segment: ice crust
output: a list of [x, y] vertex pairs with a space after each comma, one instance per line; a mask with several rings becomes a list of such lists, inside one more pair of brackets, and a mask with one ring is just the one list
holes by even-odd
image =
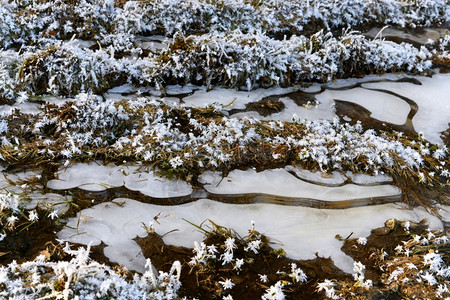
[[413, 123], [414, 127], [417, 132], [423, 132], [426, 139], [433, 143], [444, 144], [440, 136], [440, 132], [447, 130], [449, 128], [450, 118], [450, 74], [436, 74], [431, 77], [413, 77], [420, 81], [423, 85], [416, 85], [411, 83], [399, 82], [389, 82], [367, 83], [362, 86], [369, 88], [373, 88], [389, 90], [409, 98], [416, 102], [420, 108], [417, 113], [413, 118]]
[[404, 101], [392, 95], [387, 94], [363, 89], [361, 88], [355, 88], [353, 89], [340, 91], [338, 90], [327, 90], [316, 96], [317, 100], [322, 103], [326, 103], [335, 102], [332, 100], [340, 100], [355, 103], [362, 106], [370, 111], [372, 117], [378, 120], [400, 125], [405, 124], [407, 116], [410, 110], [410, 106]]
[[191, 186], [183, 181], [168, 180], [155, 174], [153, 170], [140, 169], [139, 166], [121, 166], [109, 165], [105, 166], [94, 163], [86, 164], [78, 163], [68, 168], [58, 171], [57, 175], [58, 179], [50, 180], [46, 186], [52, 189], [63, 190], [77, 187], [89, 191], [103, 191], [109, 188], [124, 186], [131, 190], [138, 191], [151, 197], [160, 198], [176, 197], [185, 196], [191, 194], [192, 190]]
[[234, 89], [216, 88], [210, 91], [203, 90], [195, 91], [193, 94], [183, 98], [185, 105], [191, 107], [203, 107], [208, 105], [217, 104], [224, 105], [233, 104], [224, 109], [244, 109], [246, 104], [251, 102], [255, 102], [260, 100], [267, 96], [284, 94], [292, 91], [292, 88], [285, 88], [273, 87], [275, 88], [263, 89], [258, 89], [251, 91], [239, 91]]
[[[341, 201], [377, 197], [384, 197], [400, 195], [402, 190], [392, 185], [368, 186], [361, 186], [353, 184], [348, 184], [338, 187], [320, 186], [301, 180], [297, 178], [286, 170], [280, 169], [265, 170], [259, 173], [252, 169], [245, 170], [247, 171], [237, 170], [230, 172], [228, 176], [224, 178], [218, 173], [207, 172], [201, 176], [201, 181], [205, 184], [204, 187], [208, 192], [216, 194], [246, 194], [257, 193], [287, 197], [313, 199], [325, 201]], [[323, 179], [321, 183], [341, 183], [343, 180], [329, 178], [328, 180]], [[304, 172], [304, 176], [309, 176], [313, 181], [318, 181], [318, 175]]]
[[[409, 209], [404, 204], [390, 204], [335, 210], [310, 208], [295, 206], [284, 206], [272, 204], [227, 204], [205, 199], [177, 206], [161, 206], [143, 203], [129, 199], [115, 199], [114, 202], [122, 204], [103, 203], [81, 211], [81, 215], [69, 220], [66, 227], [57, 234], [59, 238], [73, 242], [87, 244], [92, 241], [94, 246], [104, 242], [107, 246], [104, 253], [111, 261], [123, 264], [127, 268], [142, 272], [144, 271], [145, 260], [138, 245], [133, 239], [148, 235], [142, 223], [148, 226], [152, 223], [156, 233], [162, 235], [174, 231], [162, 237], [167, 244], [188, 247], [193, 247], [193, 242], [203, 240], [202, 233], [182, 218], [198, 225], [206, 219], [211, 219], [217, 224], [235, 229], [239, 235], [245, 236], [251, 227], [251, 220], [255, 221], [257, 230], [274, 240], [280, 242], [288, 257], [295, 259], [314, 259], [316, 251], [319, 256], [331, 257], [337, 266], [346, 272], [352, 273], [353, 260], [341, 251], [342, 242], [334, 237], [338, 234], [345, 237], [352, 233], [354, 237], [367, 237], [372, 229], [382, 226], [387, 219], [394, 218], [402, 220], [406, 219], [417, 222], [425, 218], [429, 221], [430, 228], [442, 228], [442, 222], [436, 217], [427, 213], [423, 208]], [[153, 219], [156, 215], [158, 223]]]
[[[37, 171], [29, 171], [13, 173], [1, 172], [4, 171], [0, 169], [0, 190], [4, 190], [8, 192], [14, 193], [21, 194], [23, 193], [26, 186], [22, 186], [19, 182], [21, 181], [32, 180], [36, 177], [41, 175], [41, 172]], [[37, 187], [41, 187], [38, 184]]]
[[32, 199], [28, 202], [22, 201], [23, 206], [24, 205], [25, 209], [29, 210], [33, 209], [37, 207], [50, 211], [56, 211], [58, 215], [62, 215], [67, 212], [70, 207], [70, 202], [72, 201], [72, 197], [68, 195], [64, 196], [59, 194], [53, 193], [47, 193], [43, 194], [35, 192], [29, 195], [30, 199]]

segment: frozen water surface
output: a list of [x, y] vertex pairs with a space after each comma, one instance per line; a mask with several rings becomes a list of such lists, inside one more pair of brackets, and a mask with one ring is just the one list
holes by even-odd
[[17, 109], [23, 113], [30, 114], [38, 114], [40, 105], [35, 103], [25, 102], [21, 103], [15, 103], [12, 105], [0, 105], [0, 115], [13, 113], [12, 112]]
[[[316, 251], [319, 256], [331, 257], [337, 266], [347, 272], [352, 272], [353, 260], [341, 251], [342, 242], [335, 238], [336, 234], [346, 237], [352, 232], [354, 237], [367, 237], [373, 228], [381, 227], [387, 219], [392, 218], [419, 221], [427, 217], [431, 228], [442, 228], [442, 222], [436, 217], [429, 214], [422, 208], [410, 210], [404, 205], [389, 204], [336, 210], [307, 208], [295, 206], [283, 206], [272, 204], [252, 204], [248, 205], [226, 204], [205, 199], [177, 206], [161, 206], [143, 203], [129, 199], [115, 199], [113, 203], [103, 203], [82, 211], [78, 217], [70, 219], [67, 225], [58, 235], [61, 239], [84, 244], [98, 245], [102, 242], [106, 244], [105, 255], [112, 261], [120, 263], [133, 270], [144, 271], [145, 261], [137, 244], [133, 239], [137, 237], [144, 237], [147, 233], [142, 223], [149, 227], [151, 221], [157, 234], [164, 235], [163, 239], [167, 244], [188, 247], [192, 247], [194, 242], [203, 240], [202, 233], [183, 219], [200, 225], [205, 219], [211, 219], [217, 224], [235, 229], [239, 235], [245, 236], [251, 227], [251, 220], [255, 221], [257, 230], [276, 241], [280, 242], [288, 257], [295, 259], [314, 259]], [[158, 222], [153, 222], [156, 215]]]
[[337, 171], [335, 171], [330, 174], [319, 172], [313, 172], [308, 170], [297, 168], [290, 165], [283, 168], [287, 171], [295, 174], [299, 178], [306, 181], [314, 183], [323, 184], [330, 186], [338, 186], [344, 184], [347, 178], [344, 175]]
[[200, 90], [195, 92], [191, 95], [183, 98], [184, 103], [188, 106], [193, 107], [201, 107], [217, 103], [223, 105], [233, 104], [225, 109], [244, 109], [247, 103], [259, 101], [265, 97], [272, 95], [278, 95], [287, 93], [292, 91], [292, 88], [276, 88], [262, 89], [258, 89], [251, 91], [240, 91], [231, 89], [217, 88], [210, 91]]
[[416, 131], [424, 133], [426, 139], [433, 143], [443, 144], [439, 133], [449, 128], [450, 118], [450, 74], [436, 74], [431, 77], [416, 77], [423, 85], [416, 85], [411, 83], [399, 82], [390, 82], [368, 83], [362, 85], [367, 88], [373, 88], [387, 90], [394, 92], [411, 99], [417, 103], [419, 107], [417, 114], [413, 118], [413, 124]]
[[58, 215], [62, 215], [67, 212], [70, 207], [70, 203], [72, 200], [72, 196], [64, 196], [59, 194], [51, 193], [47, 193], [43, 194], [36, 192], [29, 195], [31, 200], [29, 202], [23, 201], [22, 202], [26, 209], [33, 209], [37, 207], [50, 211], [56, 211]]
[[183, 181], [170, 180], [156, 175], [153, 170], [147, 170], [138, 166], [122, 166], [108, 165], [106, 166], [94, 163], [88, 164], [83, 164], [79, 163], [67, 168], [60, 170], [57, 174], [57, 179], [50, 180], [47, 184], [48, 188], [59, 190], [63, 190], [77, 187], [89, 191], [103, 191], [110, 188], [125, 186], [131, 190], [135, 190], [140, 192], [145, 195], [157, 198], [178, 197], [191, 194], [192, 190], [191, 186]]
[[378, 120], [400, 125], [405, 123], [411, 107], [404, 101], [392, 95], [374, 91], [367, 90], [360, 88], [355, 88], [350, 90], [328, 90], [316, 96], [317, 100], [324, 103], [329, 103], [334, 100], [340, 100], [355, 103], [362, 106], [370, 111], [372, 117]]
[[[337, 187], [332, 187], [316, 185], [299, 179], [283, 169], [266, 170], [259, 173], [252, 169], [244, 171], [238, 170], [231, 171], [228, 176], [224, 178], [218, 173], [207, 172], [201, 179], [207, 191], [214, 194], [248, 194], [257, 193], [287, 197], [311, 199], [326, 201], [341, 201], [368, 198], [396, 196], [401, 194], [401, 190], [393, 185], [370, 186], [360, 186], [352, 184], [348, 184]], [[318, 181], [318, 175], [309, 173], [302, 173], [313, 180]], [[331, 179], [327, 180], [323, 179], [321, 183], [333, 183]], [[341, 182], [338, 178], [335, 182]]]

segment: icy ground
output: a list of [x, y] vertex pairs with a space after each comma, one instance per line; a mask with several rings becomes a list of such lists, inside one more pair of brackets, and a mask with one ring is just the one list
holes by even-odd
[[[264, 195], [273, 201], [297, 206], [278, 205], [265, 203], [245, 204], [227, 204], [200, 198], [195, 202], [174, 206], [162, 206], [143, 203], [130, 199], [114, 199], [115, 204], [100, 204], [82, 211], [74, 218], [69, 219], [66, 227], [58, 235], [61, 239], [87, 245], [92, 241], [94, 246], [104, 242], [107, 246], [104, 253], [110, 260], [140, 272], [144, 271], [145, 260], [133, 238], [146, 236], [146, 232], [142, 225], [152, 223], [157, 233], [164, 235], [165, 243], [189, 247], [196, 241], [201, 240], [202, 235], [183, 219], [198, 224], [208, 218], [243, 233], [247, 230], [251, 221], [255, 220], [260, 232], [278, 241], [290, 257], [297, 259], [310, 259], [318, 250], [319, 256], [332, 257], [337, 266], [348, 272], [352, 269], [353, 261], [340, 251], [342, 243], [335, 238], [336, 233], [345, 236], [353, 232], [355, 236], [365, 237], [369, 235], [371, 229], [381, 226], [386, 219], [394, 218], [418, 221], [427, 217], [431, 228], [443, 228], [447, 213], [442, 220], [420, 208], [412, 210], [401, 204], [390, 204], [356, 207], [361, 199], [385, 199], [389, 202], [400, 200], [401, 191], [397, 187], [390, 185], [391, 177], [381, 174], [374, 176], [335, 172], [330, 176], [289, 166], [284, 169], [276, 169], [257, 172], [251, 169], [245, 171], [235, 170], [223, 179], [219, 173], [207, 172], [200, 177], [206, 195], [210, 194], [226, 196]], [[404, 124], [410, 111], [410, 105], [400, 98], [379, 90], [393, 91], [416, 102], [419, 108], [413, 119], [415, 129], [424, 131], [425, 136], [438, 143], [443, 143], [438, 136], [448, 121], [450, 102], [448, 97], [450, 76], [444, 74], [431, 77], [414, 77], [421, 85], [395, 81], [402, 78], [392, 75], [380, 77], [370, 76], [360, 80], [342, 80], [322, 88], [318, 85], [310, 87], [306, 91], [316, 96], [318, 103], [309, 107], [298, 106], [291, 99], [282, 96], [296, 89], [274, 89], [245, 92], [217, 88], [208, 92], [198, 87], [176, 91], [175, 87], [169, 89], [172, 94], [192, 93], [180, 99], [189, 106], [201, 106], [214, 103], [233, 104], [224, 108], [228, 111], [245, 108], [246, 104], [258, 101], [265, 97], [276, 95], [285, 103], [292, 102], [292, 108], [288, 105], [280, 112], [274, 113], [264, 118], [274, 120], [289, 120], [294, 113], [303, 118], [318, 119], [335, 117], [333, 99], [354, 102], [371, 111], [373, 118], [396, 124]], [[123, 186], [154, 198], [165, 198], [195, 195], [191, 186], [183, 181], [171, 181], [157, 175], [152, 170], [138, 165], [106, 166], [93, 162], [89, 164], [76, 164], [58, 171], [55, 179], [48, 181], [47, 187], [58, 192], [74, 188], [97, 192]], [[346, 202], [348, 209], [335, 210], [303, 207], [309, 200]], [[262, 118], [256, 111], [238, 113], [240, 117], [247, 116]], [[130, 91], [127, 87], [110, 91], [110, 95]], [[34, 177], [36, 173], [13, 175], [17, 177]], [[11, 187], [5, 182], [2, 187], [16, 191], [19, 187]], [[51, 200], [51, 193], [40, 196]], [[449, 207], [441, 207], [443, 213]]]

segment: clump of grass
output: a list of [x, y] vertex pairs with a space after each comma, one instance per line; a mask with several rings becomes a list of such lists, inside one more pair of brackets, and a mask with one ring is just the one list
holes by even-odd
[[102, 93], [111, 87], [123, 84], [127, 81], [122, 73], [126, 71], [124, 66], [128, 61], [116, 61], [112, 59], [115, 64], [111, 63], [111, 59], [110, 54], [102, 50], [95, 51], [74, 47], [70, 44], [54, 44], [43, 50], [28, 57], [21, 66], [17, 76], [20, 84], [19, 89], [26, 90], [35, 95], [48, 94], [67, 96], [71, 96], [76, 95], [82, 91], [98, 93]]
[[145, 1], [66, 1], [62, 0], [52, 1], [31, 1], [27, 0], [11, 1], [3, 0], [0, 9], [0, 47], [35, 45], [58, 39], [66, 40], [72, 38], [97, 40], [102, 43], [111, 35], [123, 36], [123, 34], [158, 35], [172, 36], [175, 32], [180, 31], [184, 34], [200, 34], [216, 31], [224, 32], [237, 29], [245, 33], [263, 31], [282, 39], [284, 35], [301, 34], [315, 31], [368, 25], [381, 26], [392, 24], [404, 27], [429, 26], [433, 24], [441, 24], [448, 21], [448, 3], [442, 0], [430, 1], [391, 1], [387, 2], [371, 1], [353, 1], [347, 0], [338, 2], [331, 0], [294, 1], [290, 0], [265, 1], [257, 0], [245, 1], [237, 0], [215, 1], [205, 0], [187, 1], [157, 0]]
[[[307, 281], [307, 275], [295, 263], [291, 263], [278, 270], [273, 269], [281, 266], [264, 266], [264, 261], [273, 263], [274, 257], [279, 257], [285, 252], [281, 249], [275, 250], [269, 246], [270, 240], [255, 230], [255, 226], [252, 222], [252, 227], [248, 232], [247, 236], [242, 237], [233, 230], [216, 224], [212, 220], [208, 220], [199, 225], [193, 225], [204, 233], [206, 238], [201, 244], [195, 242], [193, 250], [194, 254], [189, 263], [191, 267], [190, 271], [195, 274], [198, 287], [210, 297], [222, 297], [226, 299], [232, 299], [236, 284], [241, 296], [243, 287], [238, 285], [243, 281], [253, 282], [254, 286], [245, 285], [253, 291], [247, 291], [248, 295], [252, 293], [260, 294], [262, 299], [284, 299], [284, 292], [288, 291], [292, 293], [296, 290], [301, 289], [303, 284]], [[246, 277], [240, 279], [240, 274]]]
[[[337, 37], [328, 32], [319, 31], [310, 36], [293, 36], [288, 39], [276, 40], [260, 32], [248, 34], [235, 30], [224, 33], [214, 32], [198, 36], [186, 36], [179, 32], [175, 34], [172, 42], [159, 53], [141, 57], [143, 50], [134, 45], [133, 38], [111, 36], [107, 38], [114, 44], [95, 50], [78, 47], [73, 41], [65, 43], [53, 42], [41, 49], [31, 48], [20, 55], [19, 61], [23, 61], [17, 71], [9, 70], [9, 75], [0, 75], [0, 80], [6, 81], [2, 95], [11, 101], [15, 99], [50, 93], [56, 96], [73, 96], [81, 92], [93, 92], [100, 95], [110, 88], [128, 83], [137, 86], [151, 86], [159, 90], [170, 84], [184, 84], [191, 83], [205, 85], [209, 88], [215, 85], [221, 85], [229, 87], [245, 87], [250, 90], [255, 87], [286, 86], [308, 82], [327, 82], [336, 78], [359, 77], [368, 74], [383, 74], [387, 72], [405, 72], [416, 74], [424, 73], [434, 66], [441, 65], [447, 61], [449, 56], [448, 51], [429, 50], [423, 47], [417, 48], [410, 44], [404, 43], [398, 44], [380, 39], [368, 40], [358, 32], [348, 31]], [[444, 47], [446, 40], [442, 40], [440, 46]], [[14, 83], [13, 77], [18, 78], [18, 83]]]

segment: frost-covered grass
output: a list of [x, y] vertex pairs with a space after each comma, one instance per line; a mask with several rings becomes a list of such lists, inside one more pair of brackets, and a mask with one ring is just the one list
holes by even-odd
[[400, 134], [363, 129], [360, 124], [352, 125], [337, 121], [309, 121], [297, 119], [294, 115], [292, 122], [259, 121], [247, 118], [239, 119], [227, 117], [220, 112], [221, 106], [190, 109], [182, 106], [170, 107], [157, 100], [149, 98], [140, 98], [115, 102], [90, 94], [81, 94], [72, 102], [68, 102], [60, 106], [44, 104], [39, 114], [32, 116], [15, 111], [5, 115], [2, 122], [3, 134], [0, 154], [8, 164], [34, 166], [45, 160], [65, 162], [97, 159], [111, 161], [138, 161], [157, 167], [162, 174], [169, 177], [175, 176], [195, 182], [197, 176], [207, 170], [218, 170], [226, 173], [238, 166], [252, 166], [256, 164], [262, 167], [284, 166], [288, 164], [297, 164], [307, 169], [328, 172], [335, 170], [370, 173], [371, 174], [386, 173], [394, 177], [395, 182], [404, 189], [418, 185], [438, 187], [447, 182], [450, 175], [448, 171], [449, 158], [446, 147], [430, 144], [420, 139], [411, 139]]
[[34, 299], [38, 298], [49, 299], [157, 299], [176, 299], [178, 290], [181, 286], [180, 279], [181, 267], [178, 261], [174, 262], [170, 272], [160, 272], [156, 275], [149, 259], [146, 265], [148, 269], [143, 275], [136, 274], [130, 279], [118, 270], [89, 259], [90, 247], [71, 250], [67, 243], [64, 251], [73, 257], [70, 261], [48, 261], [48, 257], [41, 255], [34, 260], [18, 264], [14, 261], [10, 265], [0, 267], [0, 297], [12, 299]]
[[[0, 79], [6, 82], [4, 90], [5, 99], [17, 98], [24, 93], [41, 95], [49, 93], [58, 96], [76, 95], [80, 92], [92, 92], [101, 94], [110, 88], [127, 83], [140, 87], [153, 87], [162, 91], [166, 85], [179, 83], [183, 84], [194, 83], [210, 86], [219, 84], [230, 87], [267, 87], [276, 85], [287, 86], [312, 81], [327, 82], [333, 79], [391, 72], [421, 73], [448, 59], [449, 54], [445, 49], [447, 39], [442, 39], [442, 51], [417, 48], [407, 43], [399, 44], [379, 39], [369, 40], [357, 32], [346, 31], [339, 37], [320, 31], [310, 37], [296, 36], [281, 41], [275, 40], [262, 33], [244, 34], [238, 31], [224, 33], [216, 32], [198, 36], [185, 36], [176, 33], [173, 41], [159, 53], [151, 53], [147, 56], [141, 57], [142, 48], [130, 48], [128, 56], [116, 57], [114, 48], [91, 50], [87, 48], [81, 48], [74, 42], [52, 44], [44, 49], [30, 52], [24, 51], [9, 68], [3, 67], [5, 74]], [[13, 78], [17, 79], [18, 83], [13, 82]]]
[[23, 62], [17, 73], [17, 77], [21, 83], [18, 89], [30, 90], [35, 94], [50, 94], [63, 96], [74, 95], [81, 91], [91, 91], [97, 93], [101, 93], [116, 85], [120, 85], [129, 80], [137, 84], [139, 83], [139, 79], [142, 75], [142, 64], [148, 63], [136, 58], [129, 58], [115, 59], [112, 47], [109, 51], [103, 50], [93, 51], [89, 49], [83, 49], [70, 43], [63, 44], [59, 43], [51, 46], [35, 54], [29, 54], [24, 56]]
[[26, 45], [53, 39], [70, 39], [73, 35], [82, 39], [95, 39], [102, 43], [107, 42], [109, 35], [158, 34], [170, 36], [179, 30], [185, 34], [195, 34], [213, 31], [227, 31], [237, 29], [247, 33], [265, 31], [271, 34], [298, 34], [305, 30], [314, 30], [356, 26], [364, 24], [374, 24], [381, 25], [390, 24], [411, 27], [443, 23], [450, 20], [449, 6], [448, 1], [442, 0], [399, 1], [395, 0], [346, 1], [320, 0], [297, 1], [287, 0], [254, 1], [240, 0], [213, 1], [201, 0], [177, 1], [173, 0], [129, 1], [114, 1], [110, 0], [94, 1], [87, 0], [63, 1], [2, 0], [0, 8], [0, 47], [7, 47], [13, 44]]
[[[227, 299], [226, 297], [232, 297], [234, 284], [231, 278], [236, 278], [242, 273], [247, 274], [249, 273], [260, 282], [261, 289], [263, 290], [261, 298], [266, 300], [273, 299], [285, 299], [284, 287], [301, 285], [308, 280], [307, 275], [295, 263], [291, 263], [288, 268], [288, 272], [278, 270], [273, 274], [251, 274], [255, 267], [253, 264], [258, 264], [258, 255], [266, 256], [270, 255], [279, 257], [284, 255], [282, 249], [275, 250], [268, 246], [268, 239], [255, 230], [254, 223], [247, 236], [241, 237], [231, 229], [220, 226], [209, 220], [211, 227], [207, 228], [204, 223], [196, 227], [204, 232], [206, 237], [205, 242], [195, 242], [193, 250], [194, 255], [189, 263], [191, 267], [191, 272], [198, 274], [198, 284], [202, 285], [202, 289], [206, 290], [210, 289], [217, 296]], [[216, 280], [227, 274], [230, 278], [225, 278], [221, 281]], [[265, 269], [270, 272], [271, 268]], [[225, 270], [222, 275], [221, 270]], [[220, 285], [220, 289], [215, 288]]]
[[[365, 299], [371, 295], [379, 294], [384, 296], [395, 294], [405, 298], [414, 299], [448, 299], [450, 292], [449, 240], [446, 234], [440, 230], [433, 231], [428, 228], [416, 234], [409, 231], [423, 225], [406, 221], [388, 220], [385, 227], [391, 230], [390, 235], [401, 237], [401, 243], [394, 248], [386, 244], [386, 248], [378, 248], [376, 243], [371, 243], [371, 237], [362, 244], [353, 240], [347, 241], [355, 248], [361, 248], [359, 252], [364, 254], [365, 265], [359, 261], [354, 263], [354, 281], [346, 281], [326, 280], [318, 284], [318, 291], [324, 293], [329, 299]], [[371, 276], [374, 277], [374, 269], [378, 276], [376, 285], [369, 279], [365, 278], [366, 267], [371, 269]], [[370, 243], [369, 247], [364, 243]]]
[[[24, 202], [21, 196], [16, 194], [12, 194], [8, 192], [0, 191], [0, 242], [4, 240], [7, 235], [11, 232], [15, 232], [19, 231], [24, 230], [39, 220], [39, 215], [35, 209], [31, 210], [25, 210], [23, 201]], [[51, 218], [55, 218], [55, 214], [53, 211]]]
[[[336, 78], [358, 76], [367, 74], [403, 71], [411, 73], [420, 73], [434, 66], [445, 66], [449, 60], [447, 37], [434, 49], [418, 48], [406, 43], [399, 44], [378, 39], [370, 40], [348, 28], [362, 24], [396, 24], [402, 26], [427, 25], [449, 21], [450, 12], [448, 1], [398, 1], [394, 0], [376, 1], [293, 1], [288, 0], [254, 1], [231, 0], [223, 1], [128, 1], [124, 2], [79, 0], [75, 1], [56, 1], [2, 0], [0, 8], [0, 48], [20, 48], [20, 52], [0, 51], [0, 102], [6, 103], [48, 93], [58, 96], [76, 95], [80, 92], [92, 92], [100, 94], [113, 87], [128, 83], [141, 87], [154, 87], [162, 91], [167, 84], [179, 83], [184, 84], [190, 83], [252, 88], [256, 86], [289, 85], [312, 81], [326, 82]], [[137, 35], [161, 34], [172, 40], [162, 51], [142, 49]], [[340, 36], [334, 36], [328, 31], [334, 28], [346, 28]], [[92, 41], [89, 48], [78, 39]], [[281, 33], [289, 33], [282, 40], [276, 36]], [[303, 26], [311, 27], [304, 32]]]
[[68, 201], [65, 203], [45, 203], [36, 201], [34, 205], [30, 205], [30, 198], [29, 194], [25, 192], [21, 194], [12, 193], [6, 190], [0, 190], [0, 242], [4, 240], [9, 235], [13, 235], [27, 230], [31, 227], [36, 225], [39, 226], [39, 221], [44, 220], [50, 223], [59, 224], [59, 218], [68, 210], [61, 207], [68, 205]]
[[432, 67], [432, 58], [437, 54], [423, 47], [419, 49], [407, 43], [398, 44], [378, 39], [369, 40], [359, 33], [349, 31], [336, 38], [331, 33], [317, 32], [309, 37], [295, 36], [281, 41], [275, 40], [262, 33], [244, 34], [239, 31], [225, 33], [214, 33], [198, 36], [188, 36], [176, 35], [173, 42], [157, 56], [151, 66], [146, 70], [147, 80], [163, 86], [168, 82], [173, 81], [182, 83], [195, 82], [210, 86], [217, 83], [232, 87], [246, 87], [250, 90], [254, 85], [265, 87], [276, 85], [286, 86], [311, 81], [327, 82], [335, 78], [357, 76], [368, 74], [401, 71], [413, 73], [420, 73]]

